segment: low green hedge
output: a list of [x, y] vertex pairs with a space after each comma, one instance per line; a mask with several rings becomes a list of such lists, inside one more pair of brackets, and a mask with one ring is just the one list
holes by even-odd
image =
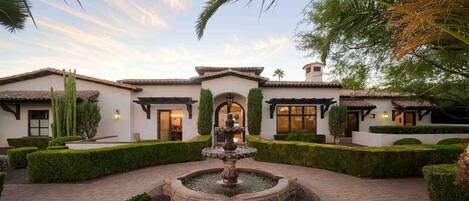
[[38, 151], [38, 148], [36, 147], [18, 147], [20, 148], [16, 148], [8, 149], [7, 153], [10, 167], [11, 167], [15, 169], [24, 168], [28, 165], [27, 156], [30, 152], [31, 153]]
[[459, 186], [453, 185], [457, 172], [457, 166], [454, 164], [442, 164], [440, 165], [432, 165], [423, 167], [423, 172], [429, 196], [432, 201], [465, 201], [469, 200], [469, 190], [463, 188]]
[[390, 125], [386, 126], [370, 126], [368, 130], [372, 133], [395, 134], [452, 134], [469, 133], [469, 126], [397, 126]]
[[443, 145], [447, 145], [456, 144], [462, 143], [462, 139], [460, 138], [445, 138], [447, 139], [443, 139], [437, 142], [437, 144]]
[[93, 178], [120, 172], [125, 172], [134, 169], [148, 166], [191, 161], [202, 160], [201, 150], [206, 147], [210, 146], [210, 135], [200, 136], [197, 140], [186, 142], [177, 141], [171, 142], [162, 142], [135, 144], [131, 144], [119, 146], [84, 150], [49, 150], [36, 152], [28, 155], [28, 170], [30, 182], [62, 182], [86, 180]]
[[316, 143], [325, 143], [326, 137], [325, 135], [316, 134], [306, 133], [292, 133], [290, 134], [280, 134], [274, 135], [274, 139], [276, 140], [295, 141], [309, 142]]
[[48, 149], [46, 150], [57, 150], [68, 149], [68, 147], [66, 146], [50, 146], [46, 148]]
[[22, 138], [8, 138], [7, 141], [9, 146], [14, 147], [37, 147], [41, 149], [45, 148], [49, 145], [49, 141], [52, 139], [49, 137], [26, 137]]
[[351, 147], [336, 145], [319, 144], [299, 142], [277, 141], [267, 140], [258, 136], [247, 136], [249, 146], [256, 148], [258, 151], [254, 160], [295, 165], [325, 169], [357, 176], [373, 178], [389, 178], [413, 176], [417, 176], [421, 175], [421, 168], [426, 165], [434, 164], [449, 163], [455, 162], [458, 158], [458, 156], [465, 148], [461, 145], [405, 145], [386, 147]]
[[64, 137], [60, 137], [54, 138], [49, 142], [49, 146], [64, 146], [66, 142], [75, 141], [83, 139], [83, 137], [81, 136], [66, 136]]
[[4, 182], [6, 175], [4, 172], [0, 172], [0, 198], [3, 190]]
[[404, 139], [400, 139], [394, 142], [393, 145], [413, 145], [422, 144], [422, 143], [419, 139], [413, 138], [402, 138]]
[[142, 193], [144, 194], [140, 194], [132, 197], [126, 200], [127, 201], [152, 201], [152, 197], [148, 194], [146, 193]]

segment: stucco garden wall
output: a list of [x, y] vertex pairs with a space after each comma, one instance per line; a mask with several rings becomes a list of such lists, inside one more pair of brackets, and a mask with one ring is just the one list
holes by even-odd
[[[129, 141], [131, 136], [131, 92], [129, 90], [77, 79], [77, 90], [96, 90], [100, 92], [98, 99], [98, 104], [101, 109], [101, 115], [102, 117], [98, 129], [97, 137], [112, 135], [118, 135], [118, 141]], [[0, 123], [2, 130], [1, 136], [18, 137], [23, 137], [27, 136], [27, 120], [28, 122], [27, 110], [32, 109], [45, 109], [51, 107], [47, 105], [40, 106], [34, 105], [28, 106], [21, 104], [21, 119], [19, 120], [14, 119], [13, 115], [4, 111], [0, 111]], [[63, 80], [62, 76], [56, 75], [50, 75], [48, 76], [40, 77], [33, 79], [2, 85], [0, 87], [0, 91], [7, 90], [50, 90], [50, 87], [54, 87], [54, 90], [61, 91], [63, 90]], [[121, 116], [119, 120], [112, 119], [116, 110], [119, 110]], [[2, 137], [0, 146], [3, 146], [5, 142]], [[18, 131], [14, 133], [9, 131]]]
[[388, 146], [393, 145], [394, 142], [400, 139], [407, 138], [415, 138], [420, 140], [424, 144], [435, 144], [439, 141], [443, 139], [450, 138], [468, 138], [469, 134], [384, 134], [365, 132], [352, 132], [352, 143], [367, 146], [377, 146], [375, 147]]

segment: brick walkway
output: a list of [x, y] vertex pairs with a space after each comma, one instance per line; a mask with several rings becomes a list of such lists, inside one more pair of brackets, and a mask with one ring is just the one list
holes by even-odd
[[[204, 161], [175, 164], [145, 168], [79, 183], [53, 184], [6, 184], [2, 196], [2, 201], [93, 201], [122, 201], [134, 195], [148, 191], [163, 183], [163, 180], [172, 178], [192, 170], [210, 167], [222, 167], [222, 162], [215, 160], [208, 160]], [[259, 162], [254, 161], [250, 159], [246, 159], [239, 162], [238, 167], [260, 168], [266, 171], [272, 170], [283, 174], [293, 179], [297, 179], [299, 183], [309, 188], [313, 191], [324, 201], [334, 200], [345, 201], [351, 200], [358, 201], [398, 201], [413, 201], [417, 200], [422, 201], [429, 200], [426, 191], [423, 178], [385, 179], [386, 180], [364, 179], [334, 172], [318, 169], [278, 164]]]

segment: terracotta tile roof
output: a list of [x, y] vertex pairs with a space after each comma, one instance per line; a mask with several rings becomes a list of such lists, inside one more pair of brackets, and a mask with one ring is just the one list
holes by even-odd
[[341, 98], [339, 102], [340, 102], [340, 105], [344, 105], [348, 107], [350, 109], [355, 109], [366, 108], [371, 109], [376, 108], [376, 105], [373, 104], [366, 101], [362, 99], [343, 99]]
[[331, 82], [320, 82], [302, 81], [268, 81], [262, 84], [263, 87], [283, 87], [302, 88], [309, 88], [307, 87], [316, 88], [341, 88], [341, 86], [339, 83]]
[[118, 82], [123, 83], [134, 85], [188, 85], [201, 84], [198, 82], [194, 82], [193, 80], [189, 79], [125, 79], [123, 80], [118, 80]]
[[400, 93], [394, 92], [383, 91], [365, 90], [355, 90], [343, 89], [341, 90], [340, 91], [340, 97], [345, 98], [352, 98], [350, 97], [359, 98], [385, 98], [404, 97], [409, 97], [413, 95], [411, 94]]
[[[0, 101], [49, 101], [50, 99], [50, 91], [0, 91]], [[77, 91], [77, 98], [81, 100], [95, 100], [99, 95], [99, 91], [91, 90], [87, 91]], [[65, 93], [62, 91], [56, 91], [57, 95], [61, 96]]]
[[405, 109], [413, 109], [426, 108], [428, 109], [436, 107], [437, 106], [428, 101], [418, 100], [391, 100], [392, 104], [398, 108]]
[[264, 68], [265, 67], [223, 67], [205, 66], [196, 66], [195, 68], [196, 72], [200, 75], [202, 75], [206, 72], [210, 71], [213, 72], [220, 71], [224, 71], [229, 69], [238, 71], [243, 72], [253, 72], [257, 75], [259, 75], [263, 72]]
[[[16, 82], [26, 80], [37, 78], [54, 74], [57, 75], [63, 75], [63, 71], [61, 70], [56, 69], [52, 68], [45, 68], [38, 70], [34, 71], [15, 75], [6, 77], [0, 78], [0, 85], [2, 85]], [[96, 78], [78, 74], [76, 76], [77, 79], [106, 85], [135, 91], [140, 91], [141, 89], [135, 86], [123, 83]]]
[[228, 69], [207, 75], [203, 75], [195, 77], [189, 78], [193, 81], [201, 81], [205, 80], [214, 79], [226, 76], [234, 76], [238, 77], [252, 80], [257, 81], [263, 82], [268, 81], [268, 78], [257, 75], [252, 74], [231, 69]]

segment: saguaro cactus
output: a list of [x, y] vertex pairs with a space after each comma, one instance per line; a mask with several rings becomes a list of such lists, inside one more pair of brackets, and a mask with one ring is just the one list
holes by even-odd
[[64, 95], [59, 97], [54, 91], [52, 87], [50, 95], [54, 121], [51, 126], [53, 133], [53, 137], [70, 136], [76, 135], [76, 123], [77, 119], [76, 100], [76, 80], [75, 82], [76, 73], [74, 70], [73, 74], [71, 71], [67, 72], [64, 69], [63, 73], [64, 87]]

